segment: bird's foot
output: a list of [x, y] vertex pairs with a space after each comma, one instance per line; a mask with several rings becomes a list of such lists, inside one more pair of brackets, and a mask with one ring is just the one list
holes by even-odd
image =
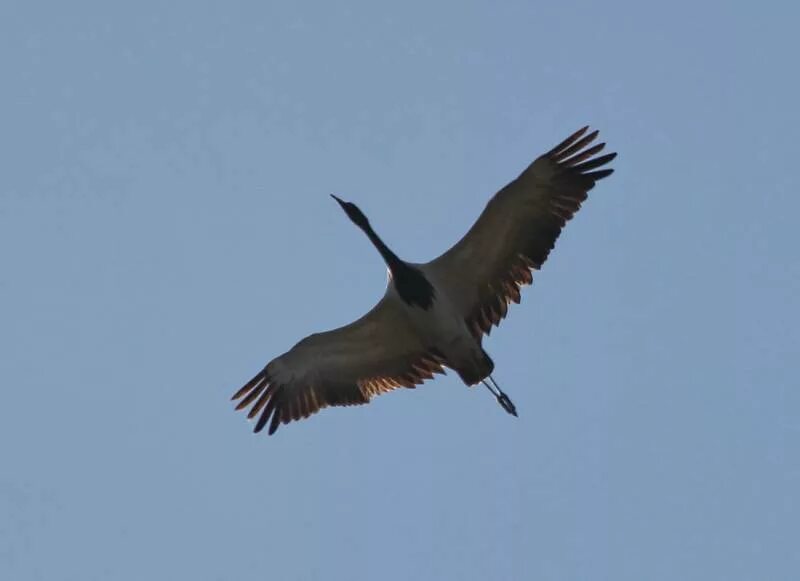
[[518, 417], [518, 415], [515, 406], [505, 393], [501, 392], [500, 395], [496, 396], [498, 402], [503, 408], [506, 411], [513, 416]]

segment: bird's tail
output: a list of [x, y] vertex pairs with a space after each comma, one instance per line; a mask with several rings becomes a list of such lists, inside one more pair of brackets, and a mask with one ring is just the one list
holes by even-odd
[[484, 379], [491, 374], [494, 369], [494, 363], [489, 355], [481, 348], [478, 354], [474, 357], [467, 361], [462, 362], [457, 366], [452, 366], [458, 374], [464, 383], [470, 386], [480, 383]]

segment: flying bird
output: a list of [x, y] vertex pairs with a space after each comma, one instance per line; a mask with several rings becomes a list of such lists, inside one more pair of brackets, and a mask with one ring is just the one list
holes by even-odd
[[401, 260], [379, 237], [362, 211], [356, 205], [333, 196], [352, 222], [361, 229], [382, 256], [389, 270], [389, 282], [383, 298], [365, 316], [341, 328], [308, 336], [269, 363], [231, 398], [238, 401], [237, 411], [249, 407], [248, 418], [257, 418], [254, 431], [259, 432], [269, 423], [268, 434], [273, 434], [280, 425], [310, 416], [325, 407], [366, 404], [374, 396], [400, 388], [412, 388], [450, 367], [468, 387], [483, 382], [507, 413], [517, 416], [516, 407], [491, 376], [495, 364], [482, 347], [482, 339], [506, 316], [509, 302], [519, 303], [521, 287], [532, 283], [532, 270], [540, 270], [565, 225], [579, 209], [596, 182], [612, 174], [613, 169], [600, 169], [616, 157], [616, 152], [598, 156], [606, 143], [593, 144], [599, 131], [588, 132], [587, 125], [538, 158], [515, 179], [495, 194], [468, 233], [444, 254], [422, 265]]

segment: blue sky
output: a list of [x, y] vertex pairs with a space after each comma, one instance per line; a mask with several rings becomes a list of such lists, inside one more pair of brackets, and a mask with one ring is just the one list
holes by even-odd
[[[252, 579], [614, 579], [794, 579], [800, 569], [800, 398], [797, 367], [800, 281], [796, 156], [800, 93], [796, 72], [796, 8], [788, 3], [557, 3], [277, 3], [48, 3], [5, 2], [0, 10], [0, 157], [0, 466], [0, 578], [17, 580]], [[487, 342], [499, 382], [518, 405], [520, 419], [506, 415], [484, 389], [466, 389], [452, 373], [418, 389], [384, 395], [366, 407], [328, 410], [268, 437], [255, 435], [227, 398], [258, 369], [306, 334], [350, 322], [379, 300], [387, 278], [380, 257], [328, 196], [331, 192], [358, 203], [387, 242], [408, 261], [431, 259], [461, 237], [493, 193], [541, 153], [586, 122], [596, 127], [618, 156], [615, 174], [595, 189], [521, 302]]]

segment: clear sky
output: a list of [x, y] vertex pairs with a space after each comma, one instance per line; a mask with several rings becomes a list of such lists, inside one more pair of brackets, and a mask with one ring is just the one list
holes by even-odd
[[[798, 376], [800, 275], [797, 35], [793, 3], [666, 2], [464, 2], [32, 3], [6, 1], [0, 15], [0, 580], [278, 579], [285, 580], [708, 580], [797, 579], [800, 568], [800, 397]], [[587, 122], [619, 153], [615, 174], [594, 190], [532, 285], [485, 345], [497, 365], [495, 377], [517, 404], [519, 420], [506, 415], [484, 388], [466, 389], [454, 373], [418, 388], [382, 396], [366, 407], [328, 410], [266, 438], [232, 410], [229, 396], [266, 363], [309, 333], [351, 322], [379, 300], [387, 278], [381, 258], [327, 194], [356, 201], [400, 257], [421, 262], [439, 254], [463, 234], [492, 194], [542, 152]]]

